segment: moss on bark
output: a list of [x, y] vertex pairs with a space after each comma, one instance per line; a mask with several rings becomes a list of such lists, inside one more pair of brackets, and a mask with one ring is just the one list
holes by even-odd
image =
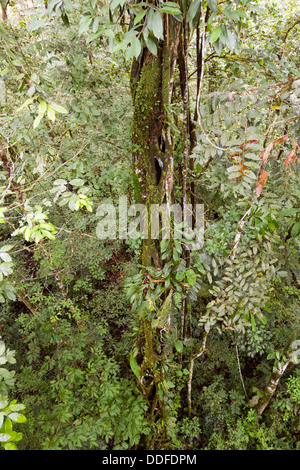
[[[170, 202], [173, 185], [173, 164], [174, 142], [167, 117], [167, 109], [172, 100], [175, 68], [177, 59], [180, 24], [174, 20], [170, 20], [165, 26], [165, 40], [160, 42], [157, 56], [152, 55], [146, 47], [142, 52], [138, 61], [134, 59], [132, 66], [130, 83], [134, 109], [131, 134], [133, 147], [133, 171], [140, 188], [141, 202], [146, 205], [149, 215], [152, 204], [162, 204], [165, 199]], [[155, 423], [159, 417], [165, 419], [166, 411], [160, 392], [164, 377], [161, 366], [163, 362], [163, 348], [157, 346], [156, 333], [150, 318], [140, 318], [140, 334], [143, 338], [143, 346], [139, 347], [143, 358], [140, 367], [141, 373], [139, 383], [142, 392], [148, 403], [151, 418]], [[148, 225], [148, 238], [143, 240], [142, 261], [142, 266], [161, 266], [159, 247], [156, 240], [151, 239], [151, 222], [149, 216]], [[151, 446], [155, 444], [151, 440]]]

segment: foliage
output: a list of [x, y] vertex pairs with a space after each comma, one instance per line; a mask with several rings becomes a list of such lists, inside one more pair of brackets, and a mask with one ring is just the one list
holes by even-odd
[[[0, 368], [0, 437], [2, 447], [42, 450], [109, 449], [182, 449], [255, 450], [296, 449], [299, 430], [299, 230], [299, 121], [300, 99], [299, 76], [299, 17], [296, 2], [237, 0], [233, 1], [129, 2], [119, 0], [78, 2], [52, 0], [31, 5], [11, 2], [0, 26], [0, 189], [0, 303], [0, 332], [7, 346], [0, 342], [0, 364], [15, 364], [15, 370]], [[141, 202], [145, 196], [144, 182], [148, 189], [146, 204], [152, 201], [203, 204], [205, 217], [204, 240], [202, 248], [188, 249], [195, 233], [173, 220], [169, 239], [161, 233], [152, 245], [141, 238], [101, 240], [97, 237], [98, 206], [104, 202], [118, 205], [120, 195], [130, 202]], [[265, 388], [272, 374], [279, 374], [278, 384], [261, 415], [253, 405], [266, 398]], [[163, 161], [159, 177], [153, 158]], [[11, 387], [18, 401], [7, 397]], [[14, 430], [25, 421], [21, 433]]]
[[[22, 404], [17, 403], [17, 400], [10, 400], [8, 397], [8, 388], [13, 388], [15, 381], [15, 371], [11, 371], [5, 367], [1, 367], [0, 372], [0, 439], [2, 448], [6, 450], [18, 450], [16, 443], [22, 439], [22, 433], [13, 430], [13, 423], [24, 423], [27, 419], [24, 415], [18, 412], [26, 407]], [[16, 352], [6, 349], [4, 341], [0, 340], [0, 364], [4, 365], [8, 363], [13, 364], [17, 363], [14, 356]]]

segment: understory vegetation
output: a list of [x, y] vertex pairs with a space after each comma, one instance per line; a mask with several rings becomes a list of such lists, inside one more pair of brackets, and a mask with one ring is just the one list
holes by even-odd
[[[159, 1], [93, 0], [1, 1], [2, 13], [0, 28], [0, 440], [3, 450], [149, 450], [300, 450], [300, 310], [299, 251], [300, 215], [299, 163], [300, 145], [300, 21], [298, 0], [233, 1], [201, 0]], [[118, 222], [124, 214], [122, 204], [154, 205], [189, 204], [193, 217], [192, 235], [179, 226], [179, 237], [172, 225], [170, 237], [145, 238], [118, 234], [103, 240], [103, 203], [115, 207]], [[196, 226], [196, 208], [202, 206], [205, 227]], [[201, 246], [189, 247], [197, 229], [203, 236]], [[127, 215], [132, 224], [138, 212]]]

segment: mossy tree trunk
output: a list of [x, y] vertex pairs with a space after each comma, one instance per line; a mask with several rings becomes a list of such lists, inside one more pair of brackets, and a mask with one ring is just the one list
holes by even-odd
[[[141, 203], [145, 204], [149, 215], [152, 204], [161, 204], [165, 202], [170, 204], [173, 199], [174, 159], [174, 140], [168, 118], [169, 106], [172, 102], [174, 81], [174, 75], [178, 57], [178, 49], [180, 38], [181, 24], [170, 18], [166, 19], [168, 15], [165, 15], [165, 40], [160, 42], [157, 55], [152, 54], [145, 47], [139, 59], [133, 62], [131, 73], [131, 89], [134, 107], [134, 111], [132, 131], [132, 141], [134, 146], [133, 159], [133, 170], [139, 183], [141, 196]], [[152, 264], [159, 265], [159, 254], [154, 240], [150, 240], [150, 235], [144, 242], [142, 260], [143, 264], [147, 266]], [[151, 228], [148, 224], [149, 229], [148, 233], [151, 234]]]
[[174, 141], [168, 118], [169, 106], [172, 102], [175, 68], [177, 63], [178, 49], [180, 37], [181, 24], [169, 18], [165, 25], [165, 40], [160, 42], [157, 55], [152, 54], [145, 47], [138, 60], [133, 61], [131, 73], [131, 89], [134, 107], [134, 111], [132, 131], [132, 140], [134, 148], [133, 157], [133, 170], [138, 179], [141, 191], [141, 202], [149, 209], [152, 204], [160, 204], [164, 201], [168, 202], [172, 201], [173, 187], [173, 165]]
[[[173, 97], [174, 76], [177, 63], [181, 28], [180, 23], [165, 15], [164, 32], [165, 39], [159, 43], [157, 54], [153, 56], [145, 46], [138, 60], [133, 61], [131, 72], [131, 88], [134, 110], [132, 129], [133, 157], [133, 172], [139, 187], [140, 203], [145, 205], [148, 215], [150, 215], [152, 205], [165, 203], [170, 206], [174, 201], [173, 190], [174, 168], [174, 141], [168, 117]], [[158, 393], [158, 383], [163, 380], [160, 364], [163, 354], [163, 350], [158, 348], [155, 339], [155, 333], [152, 329], [151, 320], [141, 318], [139, 337], [137, 343], [143, 344], [142, 350], [141, 375], [139, 382], [143, 393], [148, 402], [152, 421], [163, 418], [165, 413], [163, 404]], [[148, 238], [143, 240], [142, 255], [142, 266], [162, 267], [159, 245], [159, 240], [151, 238], [151, 224], [149, 216], [147, 221], [148, 231]], [[151, 445], [155, 445], [152, 440]]]
[[276, 391], [280, 381], [285, 372], [292, 360], [295, 355], [299, 355], [297, 348], [300, 344], [300, 340], [299, 338], [295, 341], [293, 337], [289, 343], [282, 355], [280, 360], [274, 366], [272, 373], [264, 390], [263, 396], [260, 398], [255, 406], [257, 411], [259, 415], [262, 415], [269, 404]]

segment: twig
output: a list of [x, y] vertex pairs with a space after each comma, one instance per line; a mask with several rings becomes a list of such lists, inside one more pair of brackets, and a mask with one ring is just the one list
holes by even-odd
[[239, 355], [238, 351], [238, 347], [236, 345], [236, 351], [238, 366], [240, 377], [244, 392], [247, 399], [247, 400], [249, 399], [247, 394], [243, 379], [240, 365]]
[[189, 371], [188, 388], [188, 398], [187, 396], [188, 402], [188, 414], [189, 418], [191, 418], [192, 406], [192, 401], [191, 397], [192, 389], [192, 383], [194, 367], [195, 360], [197, 359], [205, 352], [207, 339], [209, 332], [209, 328], [204, 334], [201, 347], [197, 354], [192, 355], [190, 365]]
[[268, 128], [265, 134], [263, 135], [268, 135], [271, 129], [272, 129], [276, 126], [280, 124], [285, 124], [291, 122], [295, 120], [300, 119], [300, 113], [292, 118], [286, 120], [276, 121], [278, 122], [273, 122]]
[[252, 207], [250, 207], [243, 216], [240, 221], [238, 225], [238, 227], [234, 242], [233, 248], [231, 254], [231, 259], [233, 260], [235, 256], [235, 254], [239, 244], [242, 232], [242, 230], [247, 218], [251, 212]]

